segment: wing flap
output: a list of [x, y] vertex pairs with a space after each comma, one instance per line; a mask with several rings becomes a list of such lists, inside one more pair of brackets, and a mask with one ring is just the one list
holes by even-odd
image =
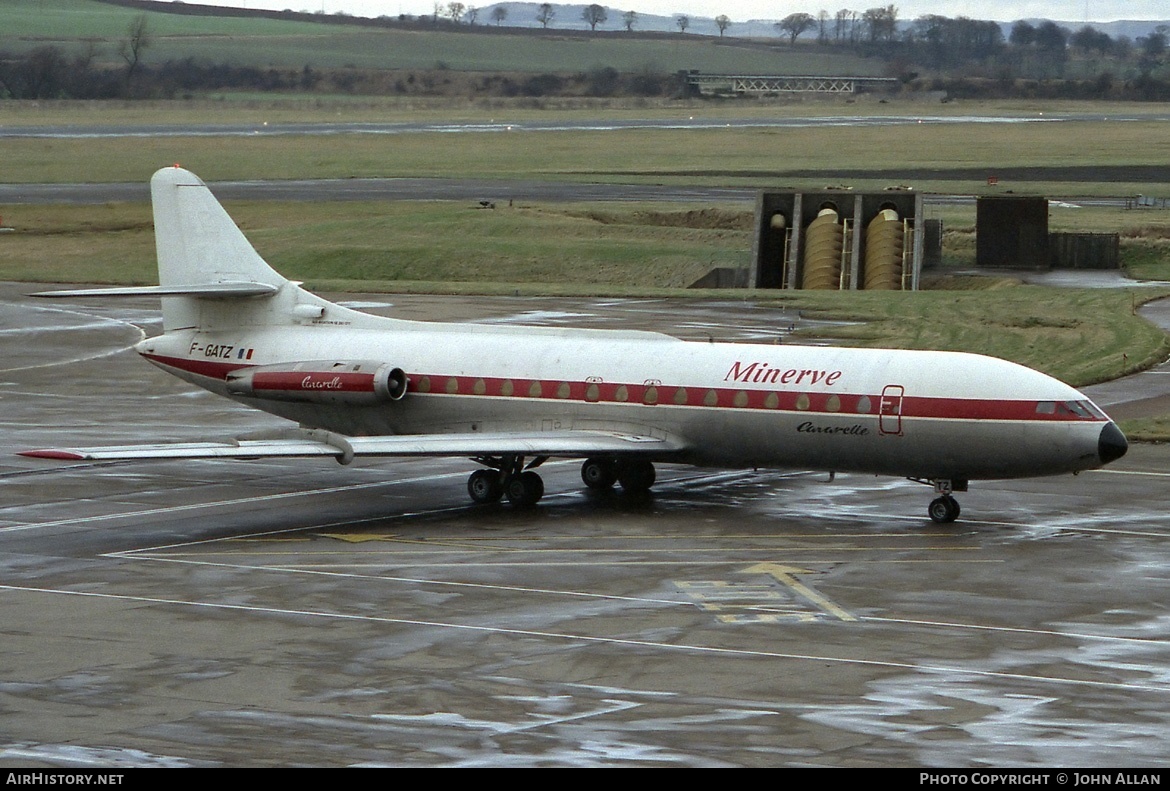
[[588, 430], [563, 431], [468, 433], [423, 435], [399, 435], [346, 438], [355, 455], [394, 456], [470, 456], [507, 454], [557, 456], [575, 456], [606, 453], [669, 453], [684, 450], [679, 443], [642, 434]]
[[52, 298], [91, 297], [184, 296], [212, 298], [252, 297], [273, 295], [278, 289], [275, 285], [256, 282], [221, 282], [217, 283], [180, 286], [147, 286], [60, 290], [33, 293], [29, 296]]
[[17, 454], [26, 457], [59, 460], [84, 461], [242, 458], [332, 456], [342, 455], [342, 449], [319, 441], [286, 439], [278, 440], [227, 442], [168, 443], [82, 448], [53, 448], [22, 451]]
[[576, 457], [606, 453], [654, 455], [668, 455], [686, 450], [682, 443], [643, 434], [587, 430], [566, 431], [469, 433], [348, 437], [323, 431], [307, 431], [296, 437], [224, 442], [173, 443], [77, 448], [51, 448], [23, 451], [19, 455], [33, 458], [79, 461], [144, 460], [232, 458], [239, 459], [309, 457], [332, 456], [344, 461], [357, 457], [399, 456], [468, 457], [504, 454]]

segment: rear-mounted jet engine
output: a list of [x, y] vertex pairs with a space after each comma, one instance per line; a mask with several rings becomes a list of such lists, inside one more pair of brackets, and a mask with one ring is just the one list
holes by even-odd
[[254, 367], [230, 372], [226, 379], [227, 390], [232, 395], [283, 401], [329, 404], [369, 405], [402, 399], [408, 390], [408, 378], [401, 368], [375, 362], [329, 361], [303, 361], [294, 363]]

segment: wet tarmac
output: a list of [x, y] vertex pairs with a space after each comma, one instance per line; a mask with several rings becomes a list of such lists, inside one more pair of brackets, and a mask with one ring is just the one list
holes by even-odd
[[[126, 349], [158, 326], [152, 301], [50, 303], [25, 299], [19, 286], [0, 285], [0, 717], [0, 763], [9, 767], [220, 766], [1164, 766], [1170, 758], [1169, 450], [1141, 445], [1106, 470], [1050, 479], [972, 484], [960, 523], [939, 528], [924, 514], [932, 490], [903, 480], [809, 472], [709, 471], [665, 466], [651, 498], [586, 495], [574, 463], [545, 465], [546, 497], [535, 510], [471, 507], [464, 489], [470, 463], [456, 460], [177, 462], [150, 464], [54, 464], [13, 456], [15, 450], [46, 445], [221, 438], [280, 423], [167, 378]], [[679, 329], [687, 337], [759, 340], [781, 335], [802, 319], [746, 302], [368, 296], [358, 300], [374, 311], [415, 318]], [[1170, 380], [1153, 374], [1131, 399], [1123, 385], [1108, 385], [1114, 406], [1170, 392]]]

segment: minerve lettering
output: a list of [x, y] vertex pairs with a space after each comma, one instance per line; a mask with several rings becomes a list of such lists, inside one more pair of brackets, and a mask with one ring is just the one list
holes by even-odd
[[723, 381], [733, 381], [745, 383], [796, 385], [816, 385], [833, 386], [843, 374], [841, 370], [803, 369], [775, 367], [765, 362], [755, 361], [746, 363], [737, 359], [732, 365]]

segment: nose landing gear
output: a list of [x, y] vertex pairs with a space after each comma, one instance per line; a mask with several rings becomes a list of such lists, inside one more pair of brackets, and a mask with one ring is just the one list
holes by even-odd
[[948, 524], [954, 522], [959, 516], [961, 511], [959, 503], [951, 494], [956, 491], [966, 492], [968, 488], [968, 481], [959, 479], [910, 479], [917, 482], [931, 485], [939, 496], [931, 502], [928, 508], [928, 514], [932, 521], [939, 524]]
[[954, 522], [960, 514], [960, 507], [958, 501], [952, 496], [946, 495], [937, 498], [931, 502], [928, 508], [928, 513], [930, 517], [934, 522], [943, 524]]

